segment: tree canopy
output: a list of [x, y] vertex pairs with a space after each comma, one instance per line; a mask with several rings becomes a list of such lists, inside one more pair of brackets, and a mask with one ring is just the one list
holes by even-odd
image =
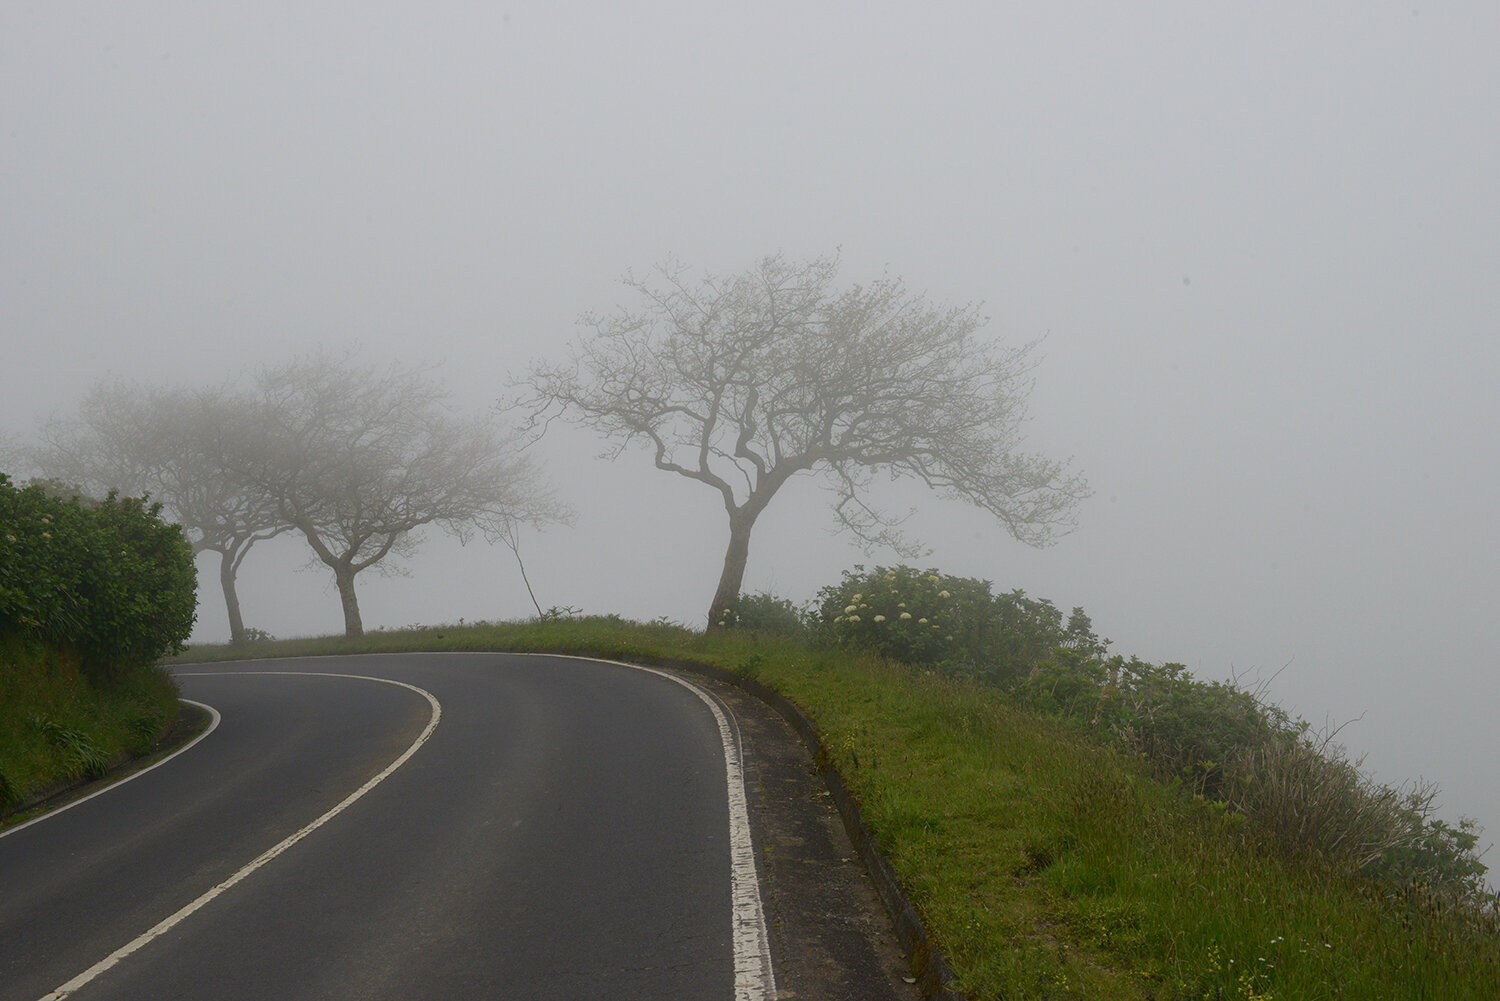
[[559, 415], [612, 439], [611, 458], [633, 445], [645, 445], [657, 468], [705, 484], [719, 494], [729, 519], [730, 540], [708, 622], [739, 596], [754, 522], [790, 478], [803, 472], [823, 475], [834, 490], [837, 523], [867, 544], [913, 553], [894, 519], [872, 504], [868, 492], [876, 472], [917, 479], [940, 494], [981, 507], [1024, 543], [1043, 546], [1073, 525], [1073, 512], [1088, 487], [1062, 463], [1020, 451], [1035, 342], [1011, 348], [978, 337], [985, 320], [976, 307], [934, 305], [893, 278], [838, 289], [836, 257], [793, 262], [777, 254], [738, 276], [692, 278], [681, 265], [669, 261], [648, 279], [624, 278], [638, 305], [581, 319], [593, 335], [576, 341], [568, 361], [534, 363], [513, 403], [526, 409], [538, 434]]
[[303, 536], [317, 557], [335, 574], [348, 636], [362, 635], [363, 629], [355, 588], [355, 576], [373, 566], [388, 570], [387, 557], [410, 555], [422, 527], [433, 523], [465, 540], [476, 529], [491, 539], [513, 538], [514, 526], [557, 520], [563, 511], [542, 483], [538, 468], [486, 419], [461, 419], [447, 413], [445, 391], [424, 372], [394, 366], [384, 371], [322, 356], [265, 369], [260, 376], [255, 440], [237, 452], [243, 460], [235, 475], [272, 498], [280, 519]]
[[242, 642], [246, 636], [236, 582], [239, 569], [254, 544], [290, 529], [279, 517], [272, 497], [233, 476], [236, 450], [244, 444], [251, 402], [226, 388], [192, 390], [168, 386], [144, 386], [115, 381], [97, 383], [85, 396], [72, 418], [47, 422], [41, 430], [42, 446], [32, 451], [32, 463], [49, 478], [81, 487], [85, 492], [101, 496], [113, 490], [129, 496], [149, 496], [161, 504], [169, 517], [181, 525], [195, 552], [214, 552], [220, 556], [219, 579], [225, 602], [232, 642]]
[[422, 527], [433, 523], [465, 540], [475, 530], [514, 547], [517, 526], [557, 519], [563, 511], [543, 485], [537, 468], [490, 419], [459, 417], [448, 410], [446, 391], [423, 370], [393, 366], [384, 371], [320, 355], [262, 369], [249, 391], [100, 383], [85, 397], [75, 417], [46, 423], [31, 462], [47, 476], [101, 494], [151, 495], [184, 528], [196, 552], [217, 551], [232, 641], [246, 639], [235, 581], [241, 563], [254, 543], [285, 532], [297, 532], [334, 575], [349, 636], [364, 631], [355, 588], [356, 575], [373, 567], [390, 572], [389, 558], [413, 553]]

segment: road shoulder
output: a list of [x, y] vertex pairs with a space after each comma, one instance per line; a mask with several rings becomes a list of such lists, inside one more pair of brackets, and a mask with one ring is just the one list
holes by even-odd
[[711, 691], [733, 710], [742, 734], [752, 826], [758, 852], [781, 1001], [816, 998], [831, 1001], [915, 1001], [921, 997], [889, 916], [844, 829], [841, 818], [805, 744], [787, 722], [771, 706], [736, 687], [693, 672], [684, 676]]

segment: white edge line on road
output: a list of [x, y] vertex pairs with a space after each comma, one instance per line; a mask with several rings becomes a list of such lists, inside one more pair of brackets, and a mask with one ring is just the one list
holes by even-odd
[[378, 682], [406, 688], [424, 697], [432, 707], [432, 715], [426, 727], [410, 746], [388, 766], [327, 812], [265, 852], [225, 880], [87, 970], [43, 997], [40, 1001], [59, 1001], [75, 992], [129, 956], [165, 933], [235, 885], [270, 862], [365, 795], [414, 755], [433, 733], [441, 717], [442, 706], [430, 692], [405, 682], [367, 676], [318, 672], [233, 672], [225, 671], [178, 675], [185, 676], [263, 675], [333, 677]]
[[211, 714], [209, 725], [199, 734], [186, 744], [152, 764], [100, 788], [89, 794], [52, 809], [29, 820], [0, 831], [0, 839], [53, 817], [103, 794], [119, 788], [129, 782], [165, 764], [193, 747], [214, 731], [220, 723], [220, 714], [213, 707], [189, 699], [178, 699], [184, 703], [197, 707]]
[[742, 749], [737, 728], [731, 725], [732, 713], [711, 693], [687, 680], [664, 670], [637, 664], [582, 656], [537, 653], [526, 656], [551, 656], [624, 666], [660, 676], [687, 688], [709, 707], [717, 723], [723, 747], [728, 788], [735, 1001], [769, 1001], [776, 997], [775, 978], [748, 815], [748, 801], [745, 786]]

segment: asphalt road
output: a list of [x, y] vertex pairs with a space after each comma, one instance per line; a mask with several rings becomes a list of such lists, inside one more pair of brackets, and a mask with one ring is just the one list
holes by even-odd
[[570, 658], [474, 654], [279, 660], [179, 669], [184, 695], [221, 713], [219, 726], [191, 750], [121, 786], [0, 838], [0, 999], [30, 1001], [50, 996], [109, 999], [542, 998], [681, 999], [775, 997], [754, 852], [743, 840], [743, 800], [736, 806], [737, 723], [717, 700], [659, 673]]

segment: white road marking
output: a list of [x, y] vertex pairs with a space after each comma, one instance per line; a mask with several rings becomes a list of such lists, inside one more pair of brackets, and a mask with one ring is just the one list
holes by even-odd
[[380, 682], [405, 688], [424, 696], [432, 707], [432, 715], [425, 729], [402, 754], [383, 770], [330, 810], [261, 855], [228, 878], [127, 944], [44, 997], [40, 1001], [59, 1001], [75, 992], [129, 956], [165, 933], [222, 894], [277, 857], [361, 798], [408, 760], [429, 738], [441, 718], [442, 706], [430, 692], [400, 681], [366, 676], [317, 672], [258, 672], [204, 672], [177, 676], [267, 675], [331, 677]]
[[[737, 725], [731, 725], [732, 713], [706, 690], [676, 675], [651, 667], [590, 657], [571, 658], [619, 665], [658, 675], [687, 688], [708, 706], [716, 719], [723, 747], [728, 790], [735, 1001], [775, 1001], [776, 988], [767, 926], [765, 920], [749, 820], [743, 765], [743, 752]], [[538, 656], [563, 656], [548, 654], [534, 654]]]
[[163, 765], [190, 749], [205, 738], [216, 729], [220, 721], [220, 715], [212, 706], [186, 699], [178, 700], [206, 711], [210, 714], [210, 722], [203, 732], [180, 748], [147, 767], [134, 772], [87, 795], [50, 810], [25, 822], [13, 826], [0, 831], [1, 838], [51, 818], [107, 792], [111, 791]]
[[[555, 654], [500, 652], [508, 656], [550, 656], [612, 664], [655, 674], [691, 690], [711, 711], [718, 726], [725, 759], [729, 815], [735, 1001], [775, 1001], [775, 977], [750, 828], [740, 738], [730, 712], [710, 692], [669, 672], [646, 666], [596, 658]], [[434, 731], [441, 716], [441, 705], [431, 693], [403, 682], [367, 676], [318, 672], [247, 671], [182, 673], [177, 676], [262, 675], [322, 676], [381, 682], [407, 688], [427, 698], [434, 712], [422, 734], [398, 759], [337, 806], [147, 932], [39, 1001], [61, 1001], [210, 902], [352, 804], [412, 756]]]

